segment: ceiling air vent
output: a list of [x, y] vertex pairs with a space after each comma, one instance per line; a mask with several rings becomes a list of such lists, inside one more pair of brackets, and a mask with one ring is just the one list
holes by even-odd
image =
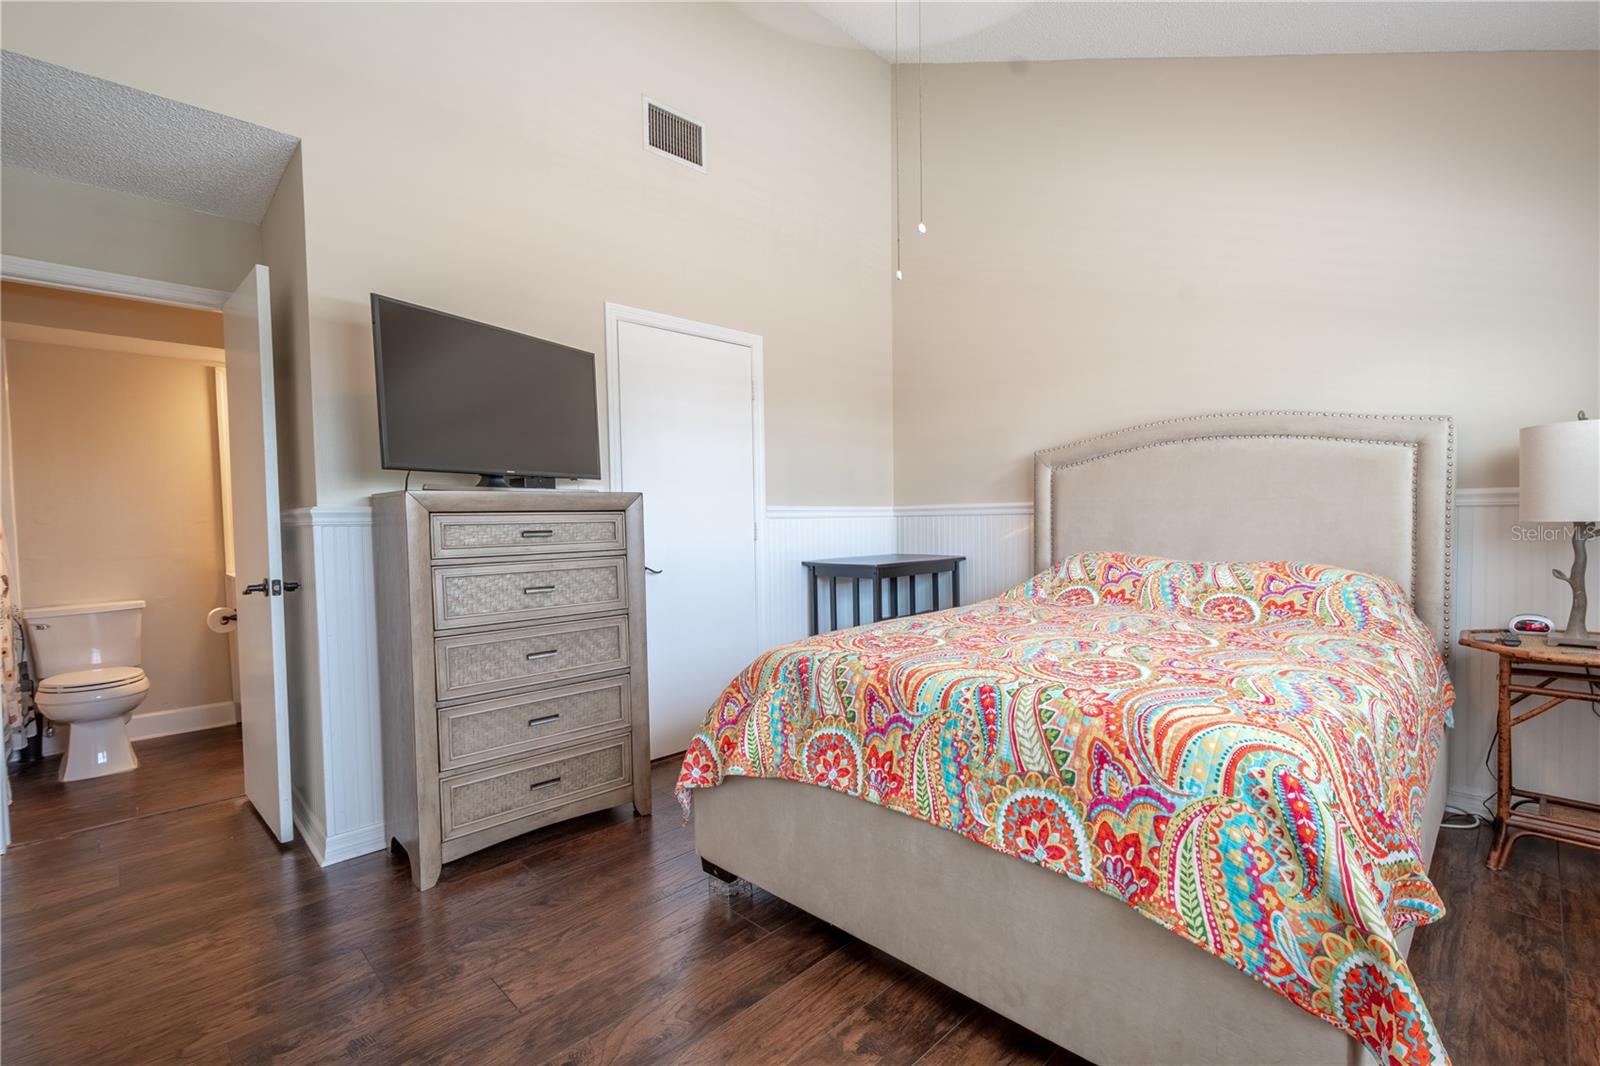
[[704, 170], [703, 126], [681, 115], [672, 112], [647, 99], [645, 103], [645, 135], [647, 147], [700, 170]]

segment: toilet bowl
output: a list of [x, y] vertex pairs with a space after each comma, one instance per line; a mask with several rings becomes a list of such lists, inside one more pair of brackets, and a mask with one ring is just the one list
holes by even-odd
[[137, 667], [109, 667], [53, 675], [42, 680], [34, 698], [41, 714], [52, 721], [70, 726], [67, 751], [57, 776], [65, 782], [133, 770], [138, 764], [126, 728], [134, 709], [143, 702], [151, 686], [143, 670]]
[[26, 609], [23, 613], [38, 681], [34, 700], [42, 716], [68, 727], [67, 750], [57, 777], [62, 781], [72, 781], [129, 771], [139, 765], [127, 733], [128, 720], [150, 691], [150, 682], [140, 665], [143, 600]]

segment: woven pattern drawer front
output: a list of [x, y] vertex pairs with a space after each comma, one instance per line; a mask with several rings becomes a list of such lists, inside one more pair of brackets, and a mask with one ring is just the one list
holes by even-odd
[[509, 563], [460, 567], [437, 567], [433, 571], [435, 627], [440, 630], [498, 623], [531, 620], [558, 615], [592, 614], [625, 609], [626, 585], [624, 557], [594, 560]]
[[440, 637], [435, 639], [436, 687], [439, 700], [446, 701], [552, 681], [574, 679], [624, 669], [628, 665], [629, 649], [626, 617], [609, 618], [549, 624], [492, 633]]
[[619, 552], [625, 549], [625, 528], [622, 514], [608, 512], [510, 514], [480, 513], [431, 515], [430, 522], [432, 557], [437, 560], [514, 555], [535, 555], [565, 552]]
[[629, 720], [630, 682], [627, 675], [566, 688], [443, 709], [439, 715], [439, 760], [441, 772], [560, 744], [625, 725]]
[[588, 796], [628, 786], [631, 782], [631, 739], [626, 733], [595, 744], [441, 780], [440, 791], [442, 837], [446, 840], [533, 814]]

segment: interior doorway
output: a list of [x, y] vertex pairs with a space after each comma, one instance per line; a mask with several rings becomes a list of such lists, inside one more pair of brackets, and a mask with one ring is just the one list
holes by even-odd
[[[246, 796], [277, 840], [292, 839], [283, 600], [296, 586], [281, 571], [270, 319], [266, 262], [279, 274], [281, 299], [305, 300], [304, 200], [298, 136], [12, 52], [4, 55], [6, 144], [28, 145], [25, 159], [9, 159], [0, 181], [9, 207], [0, 275], [35, 285], [205, 311], [220, 328], [227, 374], [219, 379], [230, 426], [225, 462], [216, 461], [230, 485], [237, 595], [229, 608], [238, 626], [238, 697]], [[131, 619], [158, 615], [160, 586], [151, 595], [90, 602], [108, 610], [71, 612], [48, 622], [53, 639], [93, 624], [129, 635]], [[89, 770], [133, 762], [124, 729], [81, 715], [70, 731], [89, 758]], [[89, 700], [84, 683], [119, 685], [118, 699], [133, 700], [141, 683], [158, 684], [153, 675], [141, 681], [124, 671], [70, 679], [77, 699]], [[0, 684], [8, 744], [15, 736], [16, 688]], [[96, 486], [91, 471], [68, 478], [90, 496]], [[24, 572], [18, 591], [24, 608], [34, 596]], [[8, 842], [4, 809], [0, 807], [0, 849]], [[119, 543], [108, 540], [101, 553], [114, 557]], [[92, 325], [64, 326], [93, 333]]]
[[760, 530], [765, 509], [760, 336], [609, 304], [607, 314], [611, 487], [645, 494], [651, 754], [657, 758], [684, 750], [723, 686], [759, 652]]
[[[20, 632], [28, 742], [15, 777], [15, 842], [244, 793], [280, 842], [291, 839], [282, 580], [239, 580], [257, 571], [281, 578], [270, 343], [265, 268], [256, 267], [233, 295], [218, 293], [199, 308], [123, 297], [132, 279], [114, 275], [98, 293], [81, 270], [72, 291], [6, 281], [1, 303], [5, 451], [1, 458], [10, 600]], [[141, 748], [156, 757], [141, 767]]]

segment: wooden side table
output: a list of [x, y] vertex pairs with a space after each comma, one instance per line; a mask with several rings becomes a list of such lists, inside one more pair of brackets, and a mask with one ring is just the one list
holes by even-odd
[[916, 576], [930, 575], [932, 590], [932, 605], [924, 610], [937, 610], [939, 606], [939, 574], [950, 573], [950, 606], [959, 605], [959, 565], [966, 557], [910, 554], [887, 554], [806, 561], [801, 564], [808, 569], [810, 588], [808, 617], [811, 635], [819, 634], [819, 588], [822, 579], [828, 579], [830, 630], [839, 628], [837, 590], [839, 578], [850, 580], [853, 625], [861, 624], [859, 581], [866, 579], [872, 582], [872, 622], [881, 621], [885, 616], [883, 583], [888, 583], [887, 618], [900, 617], [899, 581], [902, 577], [909, 580], [907, 614], [925, 613], [916, 610]]
[[[1524, 835], [1536, 835], [1600, 850], [1600, 805], [1514, 787], [1512, 776], [1512, 728], [1567, 702], [1586, 702], [1600, 708], [1600, 650], [1546, 645], [1543, 635], [1520, 634], [1521, 645], [1510, 646], [1497, 642], [1505, 630], [1462, 630], [1459, 645], [1498, 654], [1497, 781], [1496, 817], [1499, 831], [1486, 865], [1491, 869], [1505, 869], [1514, 842]], [[1513, 707], [1532, 697], [1544, 697], [1541, 703], [1513, 717]], [[1584, 692], [1555, 687], [1562, 681], [1585, 685]], [[1532, 805], [1533, 813], [1522, 809]]]

